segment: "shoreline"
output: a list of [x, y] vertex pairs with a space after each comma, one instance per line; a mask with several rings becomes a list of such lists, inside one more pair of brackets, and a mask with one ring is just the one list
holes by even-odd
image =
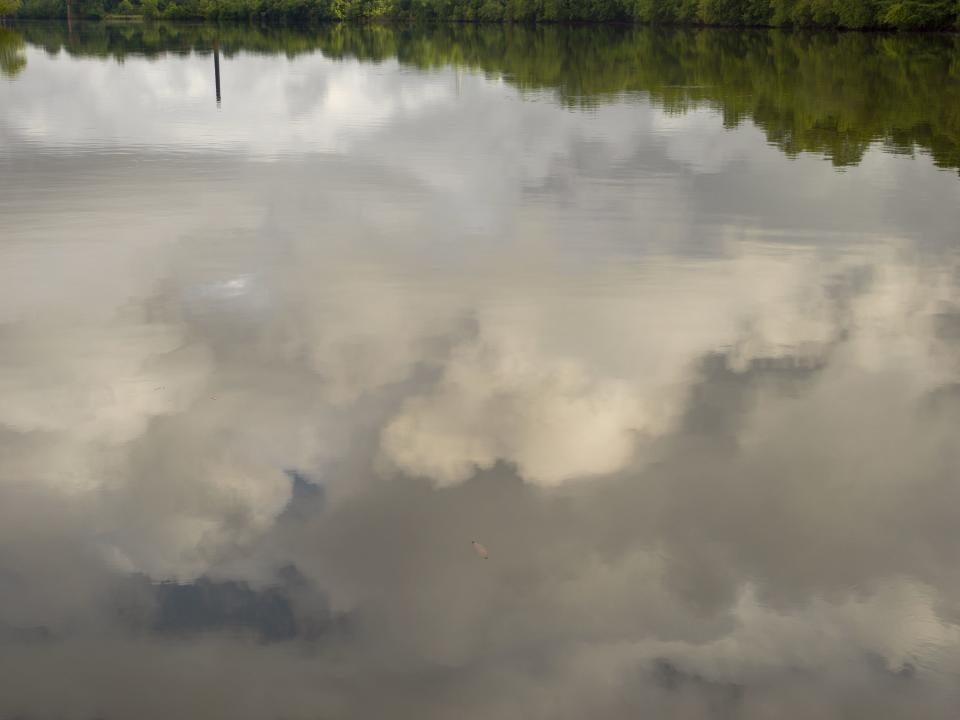
[[[528, 21], [514, 20], [415, 19], [398, 17], [334, 18], [310, 19], [303, 21], [272, 17], [224, 18], [195, 16], [185, 17], [148, 17], [142, 14], [129, 15], [109, 14], [99, 18], [78, 18], [71, 20], [74, 26], [113, 24], [128, 24], [147, 25], [173, 23], [182, 25], [241, 26], [271, 28], [307, 29], [320, 26], [343, 25], [358, 27], [371, 26], [398, 27], [402, 28], [451, 26], [464, 27], [520, 27], [529, 29], [542, 28], [610, 28], [614, 29], [657, 28], [676, 30], [696, 29], [827, 33], [904, 36], [960, 36], [960, 28], [902, 29], [894, 27], [877, 26], [857, 28], [844, 26], [816, 25], [780, 25], [762, 24], [740, 25], [694, 22], [664, 22], [596, 20], [579, 20], [569, 21], [547, 20]], [[69, 18], [65, 15], [52, 17], [5, 17], [5, 27], [13, 27], [22, 23], [67, 23]]]

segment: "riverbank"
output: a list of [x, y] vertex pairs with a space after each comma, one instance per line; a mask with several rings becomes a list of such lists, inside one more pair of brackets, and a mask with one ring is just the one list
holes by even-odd
[[[640, 23], [699, 26], [909, 30], [957, 30], [960, 26], [960, 5], [954, 0], [739, 0], [70, 0], [70, 13], [73, 18], [99, 18], [129, 15], [182, 20], [267, 20], [292, 22], [393, 20], [398, 21], [443, 21], [488, 23]], [[19, 18], [54, 19], [67, 17], [67, 0], [21, 0], [16, 13]]]

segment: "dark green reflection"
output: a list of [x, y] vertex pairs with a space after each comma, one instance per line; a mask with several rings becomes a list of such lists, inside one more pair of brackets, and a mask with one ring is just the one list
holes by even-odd
[[0, 26], [0, 74], [8, 76], [15, 76], [23, 70], [26, 64], [26, 60], [23, 52], [24, 44], [21, 35]]
[[423, 28], [333, 25], [307, 30], [157, 23], [144, 25], [85, 24], [70, 34], [60, 26], [28, 25], [21, 29], [28, 42], [54, 52], [64, 47], [69, 54], [121, 58], [130, 54], [153, 56], [167, 52], [211, 51], [215, 39], [226, 57], [241, 51], [294, 55], [318, 50], [329, 56], [375, 61], [396, 57], [403, 63], [423, 68], [455, 64], [501, 75], [521, 90], [553, 90], [569, 107], [601, 103], [625, 92], [641, 92], [672, 113], [706, 105], [719, 109], [729, 127], [749, 119], [763, 129], [770, 141], [791, 157], [801, 152], [822, 153], [838, 166], [858, 164], [870, 143], [881, 142], [893, 152], [928, 151], [941, 167], [960, 168], [960, 36], [903, 36], [874, 34], [655, 28], [476, 26], [445, 25]]

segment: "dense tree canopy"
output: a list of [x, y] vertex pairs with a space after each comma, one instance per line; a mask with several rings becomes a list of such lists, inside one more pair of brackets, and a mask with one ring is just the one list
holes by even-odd
[[12, 15], [17, 12], [20, 6], [20, 0], [0, 0], [0, 18]]
[[[74, 0], [74, 10], [80, 17], [101, 17], [106, 14], [141, 14], [145, 16], [188, 19], [233, 19], [270, 18], [300, 21], [391, 18], [405, 20], [446, 20], [476, 22], [640, 22], [660, 24], [699, 24], [741, 26], [778, 26], [843, 28], [956, 29], [960, 24], [960, 3], [956, 0]], [[66, 13], [66, 0], [24, 0], [20, 15], [26, 17], [60, 17]], [[15, 3], [21, 0], [0, 0], [0, 8], [6, 3]]]

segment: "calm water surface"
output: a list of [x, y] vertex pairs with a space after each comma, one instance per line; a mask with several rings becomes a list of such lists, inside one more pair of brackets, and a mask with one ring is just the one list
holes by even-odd
[[960, 680], [960, 37], [667, 30], [327, 27], [306, 31], [196, 26], [27, 25], [0, 32], [0, 717], [44, 718], [353, 718], [799, 720], [956, 719]]

